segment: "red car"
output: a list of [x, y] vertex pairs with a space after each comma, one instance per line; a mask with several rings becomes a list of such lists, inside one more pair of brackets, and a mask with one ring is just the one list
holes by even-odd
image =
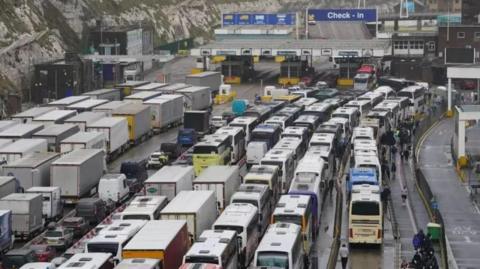
[[49, 246], [46, 244], [32, 244], [30, 247], [34, 252], [38, 260], [38, 262], [48, 262], [52, 260], [52, 259], [56, 257], [56, 251], [54, 247]]
[[476, 81], [472, 80], [462, 80], [460, 84], [460, 88], [464, 90], [476, 90], [477, 88]]

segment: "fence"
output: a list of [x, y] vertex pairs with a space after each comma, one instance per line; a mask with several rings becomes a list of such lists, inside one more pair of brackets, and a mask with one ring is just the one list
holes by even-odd
[[424, 118], [419, 124], [414, 135], [413, 147], [413, 165], [416, 185], [419, 191], [419, 193], [428, 212], [431, 221], [441, 225], [441, 230], [439, 242], [442, 268], [448, 269], [449, 267], [447, 253], [447, 247], [443, 217], [442, 216], [436, 205], [435, 196], [432, 192], [425, 176], [418, 166], [417, 159], [420, 144], [424, 135], [442, 116], [446, 108], [444, 102], [438, 106], [435, 111], [430, 111], [429, 115]]

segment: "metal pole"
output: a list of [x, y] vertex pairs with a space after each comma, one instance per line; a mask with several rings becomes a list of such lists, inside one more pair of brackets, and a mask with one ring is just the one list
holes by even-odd
[[447, 115], [451, 117], [452, 115], [452, 104], [451, 95], [452, 89], [452, 80], [449, 76], [448, 80], [447, 97]]
[[307, 7], [305, 14], [305, 39], [308, 39], [308, 35], [309, 31], [308, 30], [309, 26], [308, 19], [309, 21], [308, 14], [308, 9]]

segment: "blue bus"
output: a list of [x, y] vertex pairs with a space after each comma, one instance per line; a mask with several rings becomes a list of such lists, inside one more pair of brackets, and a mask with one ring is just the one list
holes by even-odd
[[349, 197], [350, 197], [351, 191], [354, 185], [379, 185], [379, 183], [375, 169], [371, 168], [351, 168], [349, 172], [349, 179], [347, 182], [347, 192]]

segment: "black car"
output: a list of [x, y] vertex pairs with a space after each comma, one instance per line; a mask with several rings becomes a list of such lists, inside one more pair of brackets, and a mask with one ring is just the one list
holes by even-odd
[[25, 264], [33, 262], [37, 262], [38, 260], [34, 250], [30, 249], [22, 248], [20, 249], [15, 249], [11, 250], [4, 255], [2, 261], [2, 268], [5, 269], [17, 269], [21, 267]]

